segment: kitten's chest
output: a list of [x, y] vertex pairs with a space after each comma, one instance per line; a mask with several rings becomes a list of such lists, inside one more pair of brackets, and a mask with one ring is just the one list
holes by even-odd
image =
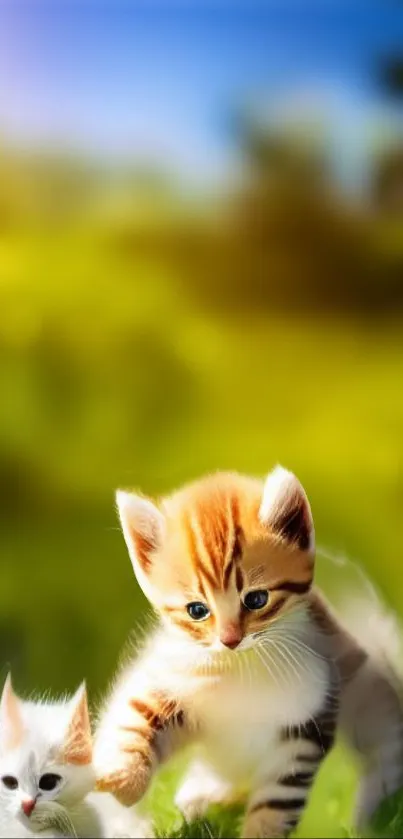
[[188, 709], [199, 729], [210, 754], [215, 756], [220, 764], [231, 761], [235, 772], [238, 764], [251, 769], [266, 760], [268, 752], [275, 746], [284, 727], [304, 722], [313, 715], [323, 706], [327, 685], [327, 673], [326, 664], [313, 657], [305, 669], [276, 671], [275, 666], [271, 669], [251, 655], [242, 660], [237, 659], [235, 668], [215, 679], [195, 681]]
[[196, 689], [192, 698], [192, 707], [201, 725], [203, 731], [216, 733], [229, 731], [233, 732], [234, 726], [238, 730], [240, 726], [256, 727], [276, 725], [277, 698], [268, 680], [258, 674], [254, 675], [253, 681], [246, 682], [236, 674], [227, 674], [216, 681], [212, 680]]

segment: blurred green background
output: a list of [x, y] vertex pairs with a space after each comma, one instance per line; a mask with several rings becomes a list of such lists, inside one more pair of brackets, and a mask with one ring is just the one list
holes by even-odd
[[[349, 35], [350, 53], [334, 51], [334, 65], [347, 72], [345, 89], [351, 91], [355, 56], [366, 93], [358, 107], [332, 111], [327, 95], [314, 101], [269, 86], [275, 71], [268, 57], [276, 41], [276, 18], [243, 9], [240, 20], [229, 13], [225, 32], [210, 14], [195, 23], [189, 10], [141, 22], [149, 37], [141, 40], [134, 10], [106, 4], [98, 16], [85, 4], [63, 4], [59, 16], [44, 2], [35, 20], [26, 3], [3, 4], [1, 14], [4, 42], [13, 42], [14, 68], [23, 55], [26, 65], [2, 81], [11, 104], [3, 107], [0, 153], [0, 504], [1, 526], [0, 605], [0, 657], [2, 672], [11, 666], [20, 689], [72, 689], [85, 675], [94, 693], [105, 688], [129, 633], [143, 623], [145, 604], [137, 588], [114, 512], [114, 488], [132, 486], [157, 496], [209, 470], [235, 469], [261, 476], [278, 461], [295, 471], [304, 483], [312, 503], [319, 546], [361, 561], [390, 603], [403, 615], [402, 556], [403, 467], [403, 225], [402, 66], [394, 50], [398, 4], [370, 4], [373, 18], [363, 20], [341, 2], [344, 17], [307, 12], [301, 29], [297, 12], [281, 19], [281, 60], [299, 79], [304, 69], [301, 47], [315, 60], [315, 43]], [[210, 32], [214, 68], [228, 61], [234, 70], [230, 95], [219, 98], [220, 154], [212, 172], [207, 166], [211, 150], [207, 141], [199, 174], [197, 146], [188, 166], [162, 146], [151, 162], [143, 158], [149, 139], [100, 150], [96, 117], [92, 143], [62, 141], [48, 128], [56, 108], [60, 66], [54, 63], [64, 33], [67, 68], [76, 70], [71, 89], [79, 102], [82, 88], [97, 98], [105, 126], [120, 90], [124, 110], [136, 109], [134, 77], [128, 71], [123, 94], [106, 53], [103, 60], [110, 87], [101, 88], [96, 46], [106, 43], [114, 60], [129, 46], [144, 45], [143, 121], [162, 107], [156, 135], [172, 130], [165, 121], [163, 74], [158, 97], [147, 75], [162, 43], [167, 47], [157, 66], [166, 63], [174, 30], [184, 34], [165, 83], [173, 123], [192, 54], [203, 77], [200, 39]], [[253, 80], [237, 64], [238, 47], [253, 62], [256, 31], [267, 65], [256, 65]], [[29, 92], [43, 104], [29, 124]], [[269, 93], [250, 106], [258, 79]], [[42, 76], [29, 75], [42, 46]], [[176, 123], [177, 134], [187, 145], [186, 118]], [[73, 52], [72, 32], [88, 32]], [[80, 124], [79, 110], [68, 116], [70, 129]], [[325, 72], [317, 56], [316, 78], [323, 85]], [[199, 107], [197, 83], [189, 125]], [[326, 560], [318, 558], [323, 579], [328, 578]], [[61, 84], [59, 108], [62, 112], [66, 90]], [[297, 33], [301, 50], [291, 54]]]

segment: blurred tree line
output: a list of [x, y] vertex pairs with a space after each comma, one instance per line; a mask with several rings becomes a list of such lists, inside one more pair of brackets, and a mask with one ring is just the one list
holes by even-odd
[[109, 240], [109, 244], [130, 264], [144, 258], [169, 268], [198, 299], [198, 304], [233, 312], [310, 309], [352, 312], [362, 316], [403, 308], [403, 139], [386, 137], [370, 154], [370, 175], [364, 191], [354, 199], [343, 193], [332, 172], [325, 138], [312, 132], [266, 127], [246, 120], [238, 127], [242, 153], [240, 182], [212, 200], [211, 210], [182, 194], [164, 174], [126, 169], [109, 171], [75, 158], [16, 155], [4, 149], [0, 156], [0, 231], [4, 234], [23, 227], [42, 231], [76, 227]]
[[[403, 144], [398, 138], [387, 139], [372, 155], [369, 183], [354, 200], [343, 192], [333, 175], [325, 136], [319, 132], [269, 127], [243, 118], [239, 123], [240, 177], [220, 195], [201, 200], [185, 194], [166, 175], [134, 168], [103, 167], [72, 156], [25, 154], [2, 147], [0, 154], [0, 353], [3, 405], [0, 429], [0, 490], [3, 514], [22, 504], [25, 496], [34, 504], [54, 504], [81, 493], [96, 501], [118, 474], [126, 480], [127, 449], [136, 460], [136, 475], [151, 485], [155, 482], [162, 448], [161, 423], [172, 446], [202, 408], [208, 365], [208, 317], [237, 322], [292, 314], [324, 317], [347, 316], [365, 320], [403, 313]], [[205, 319], [194, 369], [182, 355], [191, 318]], [[102, 479], [99, 475], [99, 456], [102, 460]]]

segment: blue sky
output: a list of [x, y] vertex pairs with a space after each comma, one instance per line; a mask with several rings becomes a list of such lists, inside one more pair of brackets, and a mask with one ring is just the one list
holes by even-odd
[[376, 102], [378, 94], [371, 80], [371, 62], [376, 55], [403, 43], [403, 7], [400, 0], [229, 0], [183, 0], [179, 2], [148, 0], [115, 1], [91, 0], [2, 0], [0, 7], [0, 132], [23, 143], [79, 147], [99, 155], [130, 155], [160, 162], [181, 172], [203, 178], [222, 173], [230, 161], [234, 143], [227, 129], [231, 108], [255, 98], [270, 102], [298, 101], [303, 91], [319, 90], [337, 122], [350, 122], [350, 130]]

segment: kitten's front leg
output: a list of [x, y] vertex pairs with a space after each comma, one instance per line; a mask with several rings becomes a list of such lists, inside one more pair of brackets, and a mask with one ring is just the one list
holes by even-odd
[[95, 740], [94, 761], [97, 777], [96, 789], [101, 792], [111, 792], [123, 805], [132, 806], [145, 794], [151, 779], [160, 762], [168, 758], [175, 748], [179, 740], [184, 739], [185, 719], [176, 702], [160, 692], [152, 691], [141, 697], [137, 696], [129, 697], [124, 703], [119, 696], [119, 701], [111, 705], [100, 727]]
[[147, 790], [153, 774], [153, 763], [142, 743], [133, 741], [130, 750], [123, 747], [117, 754], [110, 757], [105, 762], [97, 760], [96, 765], [97, 779], [95, 789], [99, 792], [108, 792], [115, 796], [120, 803], [129, 807], [141, 799]]
[[250, 798], [245, 819], [242, 835], [244, 839], [271, 839], [275, 837], [287, 837], [297, 826], [302, 816], [312, 785], [321, 762], [333, 745], [336, 722], [335, 708], [326, 711], [318, 717], [301, 726], [296, 726], [284, 732], [279, 747], [279, 763], [282, 767], [281, 771], [261, 772], [258, 783]]

